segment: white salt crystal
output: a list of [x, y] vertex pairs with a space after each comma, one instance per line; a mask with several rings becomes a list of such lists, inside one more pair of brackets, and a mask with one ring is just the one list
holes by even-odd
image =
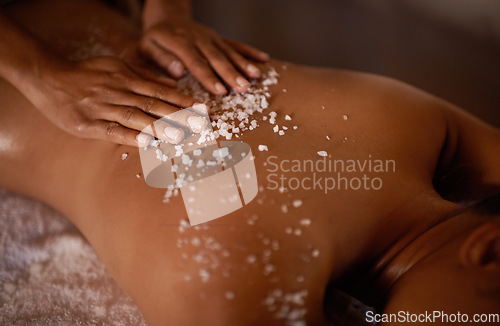
[[198, 237], [194, 237], [193, 239], [192, 237], [191, 244], [194, 246], [199, 246], [201, 245], [201, 241]]
[[343, 119], [346, 120], [348, 119], [348, 116], [347, 115], [343, 115]]
[[293, 119], [287, 114], [286, 116], [285, 114], [285, 120], [289, 120], [289, 121]]
[[204, 269], [202, 269], [199, 271], [199, 275], [203, 283], [204, 282], [208, 282], [210, 278], [210, 272]]
[[193, 155], [196, 156], [202, 155], [200, 154], [202, 153], [201, 149], [196, 149], [193, 151]]
[[268, 151], [268, 147], [265, 145], [259, 145], [258, 147], [259, 151]]
[[122, 160], [125, 160], [128, 156], [128, 154], [127, 153], [123, 153], [121, 157]]
[[297, 208], [301, 206], [303, 202], [301, 201], [303, 200], [297, 199], [293, 201], [292, 204], [293, 207]]
[[321, 252], [317, 249], [316, 249], [312, 251], [311, 255], [314, 257], [318, 257], [320, 253]]
[[255, 263], [257, 259], [255, 255], [249, 255], [246, 260], [247, 262], [247, 263], [251, 264]]
[[293, 126], [293, 129], [296, 130], [298, 129], [298, 126], [294, 125], [296, 126]]
[[330, 140], [330, 137], [328, 136], [325, 137], [327, 138], [325, 139]]
[[285, 134], [286, 133], [282, 130], [279, 130], [278, 134], [281, 136]]
[[300, 222], [300, 224], [304, 226], [308, 226], [311, 225], [311, 220], [309, 219], [301, 219]]
[[231, 300], [233, 300], [235, 296], [234, 292], [230, 291], [226, 291], [225, 294], [226, 299]]
[[281, 207], [281, 209], [283, 213], [287, 213], [288, 211], [288, 209], [286, 205], [284, 203]]
[[279, 127], [280, 126], [276, 125], [273, 127], [273, 131], [276, 133], [279, 131]]
[[328, 155], [326, 151], [318, 151], [317, 153], [319, 156], [326, 157]]
[[272, 272], [276, 270], [274, 269], [276, 269], [274, 265], [270, 264], [267, 264], [264, 268], [264, 272], [267, 273], [267, 274]]
[[297, 236], [300, 236], [302, 234], [302, 230], [299, 228], [298, 228], [294, 230], [294, 234]]

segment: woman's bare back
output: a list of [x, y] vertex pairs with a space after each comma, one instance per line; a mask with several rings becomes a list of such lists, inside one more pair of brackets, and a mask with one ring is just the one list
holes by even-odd
[[[323, 302], [327, 285], [333, 281], [349, 278], [350, 272], [374, 261], [385, 252], [409, 230], [425, 229], [441, 216], [455, 210], [456, 206], [441, 199], [434, 189], [433, 180], [436, 170], [456, 150], [448, 148], [454, 134], [449, 128], [453, 110], [441, 101], [411, 87], [383, 77], [331, 69], [315, 68], [272, 62], [280, 75], [278, 84], [271, 86], [270, 108], [255, 116], [260, 127], [241, 134], [239, 139], [249, 144], [254, 154], [260, 192], [253, 201], [241, 209], [197, 228], [186, 226], [186, 212], [181, 196], [174, 197], [167, 203], [163, 202], [165, 190], [146, 186], [142, 174], [138, 149], [97, 141], [77, 139], [54, 127], [11, 87], [2, 81], [0, 136], [2, 144], [0, 166], [9, 173], [1, 177], [1, 186], [35, 197], [55, 207], [75, 223], [92, 245], [118, 284], [131, 295], [150, 324], [194, 324], [208, 319], [222, 325], [238, 319], [239, 325], [252, 324], [258, 321], [281, 323], [285, 320], [306, 320], [312, 324], [324, 324]], [[301, 180], [312, 177], [337, 178], [337, 171], [291, 170], [291, 162], [318, 161], [394, 162], [390, 169], [365, 171], [359, 167], [355, 172], [341, 172], [348, 180], [368, 178], [382, 181], [369, 189], [351, 187], [327, 190], [318, 186], [313, 189], [279, 190], [275, 186], [279, 177]], [[133, 38], [127, 21], [95, 3], [81, 5], [80, 16], [96, 14], [94, 21], [105, 36], [108, 27], [117, 36], [108, 46], [118, 53], [133, 52], [129, 47]], [[79, 24], [48, 19], [54, 25], [45, 27], [53, 43], [62, 29], [57, 27], [62, 23], [75, 37], [85, 39]], [[272, 129], [276, 126], [264, 119], [272, 110], [277, 113], [276, 123], [285, 133], [281, 136]], [[434, 207], [433, 213], [415, 222], [419, 207], [425, 205]], [[47, 15], [60, 16], [66, 7], [61, 5]], [[266, 145], [269, 151], [259, 151], [259, 145]]]

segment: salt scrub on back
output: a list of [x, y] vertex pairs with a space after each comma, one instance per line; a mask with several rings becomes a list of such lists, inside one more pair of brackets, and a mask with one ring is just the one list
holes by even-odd
[[268, 70], [264, 72], [259, 80], [253, 80], [250, 87], [246, 93], [239, 93], [232, 89], [227, 96], [214, 96], [204, 89], [192, 75], [187, 75], [178, 82], [178, 91], [182, 93], [190, 96], [208, 105], [211, 111], [210, 116], [214, 130], [217, 130], [217, 134], [229, 141], [234, 136], [238, 138], [242, 132], [254, 129], [258, 127], [258, 122], [254, 115], [256, 113], [262, 113], [269, 105], [268, 100], [271, 96], [269, 90], [269, 86], [277, 83], [279, 75], [272, 66], [267, 65]]

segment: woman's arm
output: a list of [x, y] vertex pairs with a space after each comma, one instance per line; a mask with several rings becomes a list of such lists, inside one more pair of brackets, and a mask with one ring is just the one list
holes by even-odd
[[132, 68], [116, 57], [99, 57], [77, 62], [68, 61], [12, 19], [2, 10], [0, 14], [0, 29], [2, 33], [0, 40], [0, 76], [12, 84], [38, 109], [53, 123], [69, 133], [84, 138], [102, 139], [121, 144], [135, 146], [148, 143], [149, 139], [139, 136], [142, 129], [151, 124], [159, 118], [175, 112], [179, 107], [188, 107], [194, 105], [195, 99], [182, 95], [170, 87], [176, 84], [167, 78], [155, 77]]

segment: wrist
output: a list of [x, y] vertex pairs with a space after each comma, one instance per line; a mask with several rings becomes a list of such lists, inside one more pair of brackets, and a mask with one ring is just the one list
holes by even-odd
[[172, 25], [184, 25], [192, 22], [192, 11], [189, 1], [155, 0], [147, 0], [142, 11], [142, 26], [144, 31], [155, 25], [166, 22]]

